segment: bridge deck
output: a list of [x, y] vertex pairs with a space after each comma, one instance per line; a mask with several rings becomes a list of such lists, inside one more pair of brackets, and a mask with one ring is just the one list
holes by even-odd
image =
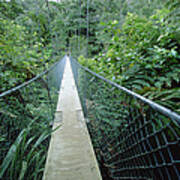
[[102, 180], [99, 170], [96, 159], [91, 142], [84, 119], [77, 90], [71, 68], [70, 62], [68, 56], [67, 58], [64, 74], [63, 76], [59, 99], [58, 101], [57, 110], [55, 117], [55, 121], [53, 127], [54, 128], [60, 125], [62, 126], [52, 134], [51, 140], [43, 179], [46, 180]]

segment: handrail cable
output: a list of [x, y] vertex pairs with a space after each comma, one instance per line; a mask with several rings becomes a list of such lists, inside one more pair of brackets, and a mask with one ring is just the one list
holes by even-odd
[[0, 94], [0, 98], [10, 94], [15, 91], [24, 87], [30, 84], [40, 78], [44, 75], [51, 71], [51, 70], [55, 68], [58, 63], [64, 59], [62, 59], [58, 61], [53, 64], [50, 68], [39, 74], [33, 78], [15, 87], [10, 89], [11, 90], [8, 90]]
[[145, 103], [149, 105], [154, 109], [167, 116], [173, 120], [177, 120], [176, 121], [180, 126], [180, 115], [179, 115], [171, 110], [156, 103], [151, 100], [144, 97], [118, 84], [109, 80], [98, 74], [92, 71], [86, 67], [83, 66], [79, 64], [76, 60], [71, 57], [71, 61], [72, 60], [81, 68], [88, 72], [94, 76], [110, 84], [119, 89], [136, 98], [139, 99]]
[[[46, 74], [54, 68], [61, 60], [59, 61], [58, 59], [58, 61], [53, 64], [55, 65], [53, 65], [48, 69], [38, 75], [31, 79], [13, 88], [11, 88], [11, 89], [4, 92], [0, 94], [0, 97], [3, 97], [19, 89], [24, 87], [33, 82], [41, 77]], [[48, 0], [45, 0], [47, 8], [48, 8], [48, 22], [50, 22], [50, 16], [49, 18], [50, 14], [50, 9]], [[36, 14], [38, 14], [37, 8], [36, 10]], [[57, 32], [56, 34], [56, 40], [57, 38]], [[39, 25], [40, 26], [40, 22]], [[40, 27], [38, 28], [40, 29]], [[43, 51], [42, 52], [43, 54]]]

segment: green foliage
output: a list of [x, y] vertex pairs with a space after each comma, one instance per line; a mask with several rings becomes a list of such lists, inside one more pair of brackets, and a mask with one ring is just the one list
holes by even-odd
[[[32, 83], [28, 86], [20, 89], [0, 99], [0, 179], [7, 179], [11, 180], [18, 179], [42, 179], [47, 153], [50, 136], [52, 132], [51, 127], [55, 107], [57, 99], [57, 95], [51, 84], [51, 91], [49, 88], [46, 80], [47, 77], [40, 77], [37, 81]], [[54, 45], [54, 34], [50, 32], [50, 19], [48, 9], [44, 1], [40, 0], [38, 2], [33, 0], [25, 1], [21, 1], [11, 0], [10, 2], [4, 1], [0, 1], [0, 93], [12, 88], [34, 77], [43, 71], [60, 58], [57, 46], [58, 40]], [[49, 76], [47, 80], [52, 80]]]
[[0, 3], [0, 16], [4, 18], [14, 19], [19, 15], [22, 13], [23, 13], [23, 7], [21, 6], [19, 6], [18, 2], [14, 0], [11, 0], [8, 4], [5, 0], [1, 0]]
[[[93, 63], [87, 60], [88, 65], [86, 65], [98, 73], [120, 84], [165, 106], [177, 112], [180, 112], [179, 96], [180, 70], [179, 72], [180, 67], [179, 63], [180, 57], [180, 52], [178, 47], [180, 46], [179, 39], [177, 35], [177, 31], [174, 27], [174, 22], [169, 22], [168, 16], [172, 13], [170, 9], [165, 7], [156, 11], [156, 13], [149, 17], [144, 17], [129, 13], [127, 14], [126, 19], [121, 28], [118, 27], [118, 21], [113, 20], [111, 23], [103, 24], [106, 28], [104, 30], [104, 34], [108, 34], [111, 39], [106, 52], [101, 53], [93, 59], [92, 58]], [[82, 63], [82, 57], [78, 60]]]
[[80, 64], [88, 68], [90, 68], [95, 71], [96, 69], [96, 62], [95, 61], [91, 61], [93, 60], [89, 58], [90, 59], [85, 58], [81, 55], [78, 60], [79, 60]]
[[50, 136], [52, 132], [51, 128], [51, 124], [53, 120], [54, 111], [56, 107], [57, 97], [56, 91], [51, 86], [51, 90], [46, 88], [48, 87], [46, 83], [43, 79], [39, 79], [34, 82], [30, 84], [26, 87], [24, 87], [0, 99], [0, 116], [1, 120], [0, 125], [0, 145], [1, 149], [0, 154], [0, 179], [8, 179], [12, 180], [17, 179], [23, 179], [25, 178], [34, 180], [35, 179], [42, 179], [47, 153]]
[[[143, 167], [149, 166], [150, 164], [154, 165], [153, 162], [147, 163], [151, 155], [141, 157], [142, 149], [144, 154], [155, 151], [160, 152], [162, 147], [171, 142], [174, 146], [172, 150], [167, 147], [175, 158], [178, 153], [179, 155], [178, 138], [180, 134], [179, 125], [176, 120], [165, 115], [153, 108], [147, 103], [145, 103], [138, 98], [131, 95], [106, 82], [90, 73], [82, 68], [77, 63], [72, 60], [72, 64], [81, 102], [85, 115], [88, 128], [99, 165], [103, 178], [112, 179], [115, 177], [112, 173], [112, 168], [113, 171], [125, 168], [127, 171], [116, 174], [116, 178], [120, 178], [122, 176], [127, 178], [134, 177], [133, 168], [135, 172], [139, 171], [140, 180], [142, 177], [141, 168], [143, 163]], [[174, 90], [165, 91], [155, 94], [150, 93], [155, 99], [160, 99], [168, 108], [171, 104], [173, 109], [172, 98], [179, 97], [180, 91], [173, 89]], [[157, 173], [154, 173], [154, 167], [151, 173], [143, 173], [147, 177], [144, 179], [151, 179], [155, 177], [159, 180]], [[92, 66], [93, 65], [88, 58], [87, 62], [82, 56], [79, 61], [84, 65]], [[137, 156], [139, 160], [143, 159], [142, 163], [136, 162], [131, 160]], [[143, 148], [148, 144], [142, 144], [142, 142], [146, 142], [151, 145], [151, 149], [147, 148]], [[156, 170], [162, 162], [162, 161], [158, 161], [156, 165]], [[125, 161], [132, 165], [127, 169]], [[166, 143], [165, 141], [162, 133], [166, 136]], [[159, 160], [159, 154], [154, 156]], [[166, 175], [162, 171], [162, 175]], [[177, 176], [173, 173], [173, 177]], [[166, 159], [165, 155], [162, 156]], [[127, 173], [128, 169], [130, 173]], [[170, 168], [175, 168], [171, 166]]]
[[[2, 92], [20, 84], [30, 79], [41, 72], [50, 65], [56, 60], [59, 54], [57, 46], [58, 42], [54, 43], [54, 39], [51, 37], [49, 19], [50, 21], [49, 13], [44, 1], [39, 1], [38, 6], [36, 1], [31, 0], [28, 2], [13, 1], [7, 2], [0, 2], [0, 9], [2, 9], [2, 16], [0, 16], [0, 80], [1, 78], [0, 87], [0, 92]], [[19, 8], [22, 11], [18, 11]], [[8, 11], [3, 11], [6, 9]], [[52, 61], [49, 63], [50, 59]]]
[[[13, 0], [9, 1], [0, 1], [0, 93], [20, 84], [30, 79], [41, 72], [59, 58], [59, 54], [65, 53], [66, 49], [70, 49], [72, 55], [76, 57], [80, 55], [79, 62], [83, 65], [104, 76], [142, 95], [179, 113], [180, 91], [179, 87], [180, 83], [180, 38], [179, 19], [180, 5], [177, 0], [155, 0], [151, 1], [143, 0], [136, 1], [130, 0], [114, 0], [110, 1], [104, 0], [101, 1], [97, 0], [90, 1], [89, 8], [89, 35], [88, 44], [86, 39], [87, 27], [87, 1], [72, 0], [68, 1], [62, 0], [61, 3], [50, 2], [42, 0]], [[45, 89], [41, 90], [39, 86], [34, 85], [32, 89], [24, 89], [24, 91], [18, 91], [4, 99], [0, 99], [0, 115], [1, 119], [0, 130], [0, 143], [1, 151], [0, 162], [0, 178], [17, 179], [24, 179], [25, 176], [31, 179], [41, 179], [48, 145], [48, 138], [51, 132], [49, 123], [51, 122], [50, 109], [55, 107], [50, 107], [48, 100], [49, 95]], [[102, 119], [102, 122], [91, 120], [96, 126], [101, 128], [101, 132], [106, 130], [107, 135], [111, 135], [111, 129], [109, 125], [116, 127], [124, 123], [125, 128], [127, 121], [118, 121], [110, 122], [110, 117], [114, 119], [127, 119], [128, 113], [123, 109], [127, 108], [127, 103], [117, 98], [113, 93], [110, 99], [110, 93], [107, 87], [97, 83], [96, 87], [90, 84], [96, 79], [86, 77], [85, 82], [90, 82], [89, 92], [94, 97], [88, 97], [88, 102], [83, 102], [90, 105], [92, 109], [90, 116], [94, 114], [96, 119]], [[134, 105], [141, 112], [141, 106], [135, 100]], [[36, 84], [41, 84], [41, 87], [46, 87], [43, 79]], [[155, 125], [157, 129], [162, 126], [158, 120]], [[89, 57], [96, 55], [94, 58], [84, 58], [88, 51]], [[98, 137], [102, 140], [103, 132]], [[103, 87], [98, 90], [98, 85]], [[56, 96], [52, 99], [55, 103]], [[168, 124], [167, 118], [164, 122]], [[32, 96], [33, 92], [37, 95]], [[38, 98], [35, 101], [34, 96]], [[84, 82], [84, 90], [86, 85]], [[92, 102], [96, 100], [94, 104]]]
[[[5, 90], [15, 86], [35, 76], [36, 73], [38, 73], [37, 69], [40, 69], [41, 65], [44, 60], [41, 53], [38, 53], [42, 46], [42, 44], [38, 42], [31, 46], [27, 43], [27, 35], [28, 37], [25, 27], [16, 24], [12, 21], [6, 20], [1, 20], [0, 27], [0, 56], [1, 62], [0, 60], [1, 78], [1, 85], [0, 92], [5, 91]], [[36, 34], [33, 34], [34, 38], [36, 38]]]

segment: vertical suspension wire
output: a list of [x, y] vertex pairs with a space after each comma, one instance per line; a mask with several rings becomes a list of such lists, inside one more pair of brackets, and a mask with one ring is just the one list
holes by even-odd
[[[79, 43], [78, 39], [79, 41], [78, 34], [78, 28], [79, 30], [78, 25], [78, 19], [77, 22], [75, 28], [75, 44], [74, 42], [75, 46], [74, 50], [75, 56], [79, 53], [77, 53], [78, 49], [78, 41]], [[78, 5], [78, 1], [76, 1], [77, 3]], [[78, 16], [76, 17], [78, 18]], [[77, 7], [77, 9], [78, 9], [78, 8]]]
[[[51, 33], [50, 33], [50, 28], [49, 27], [50, 26], [51, 10], [50, 10], [49, 1], [48, 0], [44, 0], [45, 3], [46, 3], [48, 14], [47, 16], [48, 18], [47, 17], [48, 25], [47, 25], [47, 30], [49, 34], [48, 35], [48, 38], [50, 38], [50, 41], [51, 41], [52, 37]], [[51, 42], [50, 43], [51, 43]], [[46, 47], [47, 48], [47, 47]], [[54, 52], [53, 53], [54, 53]]]
[[75, 52], [77, 52], [74, 54], [77, 54], [78, 48], [78, 23], [75, 31], [77, 32], [75, 32], [76, 34], [76, 43], [74, 44], [76, 44], [75, 48]]
[[[68, 31], [67, 44], [67, 48], [68, 54], [72, 54], [71, 41], [71, 30], [68, 26]], [[67, 9], [66, 7], [67, 11], [66, 10], [67, 14], [71, 13], [69, 12], [69, 8]], [[69, 21], [70, 23], [70, 19], [69, 17]]]
[[82, 15], [81, 8], [81, 0], [79, 0], [79, 22], [78, 35], [78, 50], [80, 54], [80, 43], [81, 29], [81, 13]]
[[72, 33], [70, 29], [68, 31], [68, 40], [69, 38], [68, 43], [68, 48], [70, 53], [72, 54], [71, 38], [72, 34]]
[[[40, 51], [41, 49], [41, 59], [45, 60], [44, 59], [45, 56], [44, 51], [44, 47], [43, 42], [41, 36], [40, 32], [41, 34], [41, 23], [39, 19], [40, 18], [36, 18], [38, 19], [38, 23], [39, 35], [39, 40], [41, 44]], [[42, 5], [37, 5], [36, 10], [36, 15], [37, 17], [40, 16], [40, 12], [41, 14], [40, 10], [40, 6]], [[45, 63], [42, 64], [43, 68], [43, 72], [46, 68]]]
[[48, 0], [45, 0], [48, 11], [48, 32], [50, 33], [49, 37], [50, 36], [49, 38], [52, 40], [51, 44], [52, 43], [54, 38], [55, 40], [54, 39], [55, 47], [55, 54], [57, 54], [58, 48], [57, 41], [58, 43], [58, 35], [56, 31], [54, 31], [54, 33], [55, 39], [51, 33], [51, 30], [49, 26], [51, 21], [51, 10]]
[[[48, 11], [48, 30], [50, 33], [50, 28], [49, 27], [50, 23], [51, 13], [49, 4], [48, 0], [45, 0]], [[51, 32], [50, 34], [50, 39], [51, 37]]]
[[[78, 20], [77, 23], [74, 24], [74, 29], [72, 29], [71, 44], [71, 50], [73, 55], [76, 56], [77, 54], [76, 53], [78, 49], [78, 28], [79, 30], [78, 25]], [[75, 4], [74, 5], [76, 6], [77, 1], [74, 1]], [[73, 16], [72, 18], [72, 23], [73, 21]]]
[[89, 53], [88, 52], [89, 36], [89, 6], [90, 0], [87, 0], [87, 10], [86, 19], [87, 23], [86, 28], [86, 38], [87, 42], [86, 53], [87, 58]]
[[46, 0], [46, 5], [48, 9], [48, 12], [50, 12], [50, 9], [48, 0]]

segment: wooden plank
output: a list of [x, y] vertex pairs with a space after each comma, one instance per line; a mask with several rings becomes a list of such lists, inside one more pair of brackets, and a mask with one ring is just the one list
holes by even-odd
[[43, 180], [101, 180], [102, 178], [98, 167], [96, 158], [93, 149], [90, 138], [83, 115], [82, 110], [73, 75], [71, 67], [69, 58], [67, 56], [67, 59], [61, 87], [60, 92], [53, 128], [55, 128], [60, 125], [62, 126], [52, 134], [50, 145], [47, 158], [46, 165], [44, 173]]

